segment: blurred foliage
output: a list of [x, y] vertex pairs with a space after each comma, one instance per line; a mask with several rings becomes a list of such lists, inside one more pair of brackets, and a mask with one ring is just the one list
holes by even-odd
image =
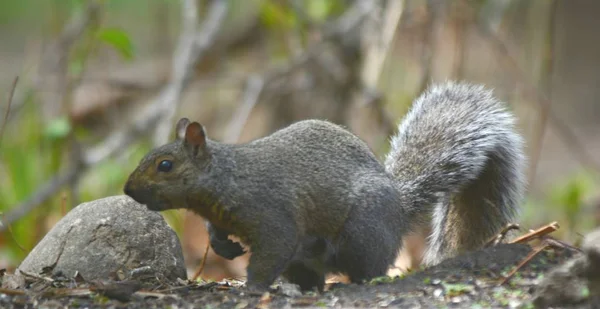
[[[58, 125], [51, 125], [48, 130], [36, 124], [41, 123], [40, 115], [32, 102], [27, 102], [21, 114], [20, 121], [13, 121], [7, 125], [0, 153], [0, 167], [2, 184], [0, 188], [0, 210], [4, 211], [25, 200], [41, 185], [48, 179], [57, 172], [61, 164], [60, 156], [64, 143], [63, 129]], [[13, 235], [19, 244], [28, 250], [32, 248], [44, 231], [39, 230], [44, 226], [43, 220], [47, 213], [58, 210], [60, 196], [56, 196], [37, 211], [23, 218], [12, 226]], [[0, 240], [2, 254], [19, 259], [24, 257], [26, 253], [21, 251], [6, 234]]]
[[[65, 115], [54, 120], [44, 126], [38, 106], [39, 97], [29, 97], [19, 115], [6, 125], [3, 142], [0, 146], [0, 211], [5, 212], [21, 202], [26, 200], [43, 184], [61, 171], [68, 159], [68, 139], [74, 128], [69, 118]], [[0, 257], [17, 263], [31, 250], [52, 224], [69, 210], [65, 208], [73, 192], [64, 190], [50, 199], [40, 207], [11, 226], [12, 236], [5, 232], [0, 239]], [[126, 61], [134, 58], [134, 48], [128, 34], [121, 29], [113, 27], [102, 28], [92, 23], [86, 34], [74, 47], [69, 59], [69, 72], [76, 77], [82, 72], [86, 61], [98, 43], [104, 43], [115, 49]], [[98, 179], [80, 187], [81, 200], [86, 201], [120, 193], [128, 171], [139, 159], [135, 161], [126, 160], [122, 162], [109, 161], [101, 164], [85, 176]], [[64, 1], [56, 4], [61, 9], [65, 6], [70, 10], [79, 10], [86, 1]], [[78, 136], [86, 136], [86, 131], [80, 128], [75, 128]], [[12, 7], [3, 1], [0, 10], [8, 7], [15, 10], [21, 7]]]
[[559, 182], [550, 187], [547, 195], [540, 199], [529, 198], [524, 208], [523, 221], [527, 224], [526, 228], [533, 228], [532, 224], [539, 226], [554, 221], [559, 222], [560, 228], [553, 236], [578, 243], [581, 239], [582, 234], [599, 224], [598, 219], [600, 214], [598, 189], [600, 186], [597, 175], [588, 171], [581, 171], [567, 176]]
[[105, 28], [99, 30], [97, 35], [99, 40], [111, 46], [118, 51], [121, 56], [126, 60], [132, 60], [134, 55], [134, 49], [133, 44], [128, 34], [121, 29], [117, 28]]
[[[85, 129], [75, 126], [66, 115], [55, 119], [45, 126], [39, 125], [43, 123], [38, 105], [39, 97], [31, 96], [21, 112], [7, 125], [3, 142], [0, 146], [0, 211], [4, 213], [31, 197], [38, 188], [67, 166], [69, 138], [73, 132], [78, 139], [86, 139], [88, 133]], [[77, 186], [78, 196], [73, 195], [72, 188], [66, 187], [34, 211], [11, 225], [12, 235], [7, 232], [0, 235], [0, 259], [7, 260], [16, 266], [44, 235], [47, 230], [69, 210], [65, 205], [70, 205], [74, 197], [83, 202], [122, 193], [122, 187], [130, 172], [152, 145], [145, 140], [131, 146], [126, 155], [103, 162], [83, 175]], [[68, 63], [70, 75], [74, 81], [84, 72], [87, 60], [95, 55], [98, 49], [108, 45], [125, 61], [134, 60], [136, 53], [134, 39], [123, 28], [109, 23], [110, 16], [120, 14], [149, 15], [151, 5], [164, 0], [143, 1], [139, 0], [105, 0], [106, 8], [98, 24], [92, 23], [73, 48]], [[308, 27], [317, 25], [342, 12], [344, 8], [343, 1], [337, 0], [329, 1], [311, 0], [297, 2], [309, 20], [299, 19], [297, 8], [288, 1], [260, 1], [260, 20], [271, 35], [282, 38], [292, 31], [298, 31], [304, 36]], [[57, 0], [41, 3], [36, 0], [0, 1], [0, 25], [17, 21], [24, 16], [52, 27], [44, 27], [42, 33], [50, 37], [57, 35], [68, 19], [87, 3], [83, 0]], [[182, 233], [182, 215], [185, 210], [170, 210], [162, 213], [178, 234]], [[46, 14], [31, 12], [34, 5], [45, 10]], [[179, 1], [172, 1], [174, 6], [179, 6]], [[141, 5], [142, 1], [150, 5]]]
[[[56, 119], [44, 127], [39, 110], [39, 97], [29, 97], [21, 112], [7, 125], [0, 150], [0, 211], [4, 213], [27, 199], [43, 184], [66, 166], [68, 159], [69, 136], [73, 133], [79, 138], [85, 138], [88, 134], [85, 129], [74, 126], [66, 116]], [[25, 248], [26, 252], [22, 251], [7, 233], [0, 234], [0, 259], [16, 264], [31, 250], [44, 234], [68, 209], [63, 209], [65, 197], [68, 206], [75, 197], [80, 201], [88, 201], [112, 195], [122, 194], [122, 187], [130, 172], [151, 147], [149, 141], [144, 140], [132, 145], [125, 155], [103, 162], [86, 173], [77, 187], [78, 197], [74, 195], [69, 188], [65, 188], [36, 210], [12, 225], [12, 233], [17, 242]], [[109, 47], [120, 56], [123, 61], [133, 61], [141, 50], [136, 44], [138, 38], [116, 21], [120, 17], [142, 28], [149, 28], [148, 24], [154, 16], [153, 6], [159, 3], [169, 3], [169, 11], [164, 13], [178, 12], [180, 1], [170, 0], [105, 0], [106, 8], [99, 25], [92, 25], [74, 48], [69, 59], [69, 73], [76, 77], [85, 70], [86, 62], [100, 48]], [[289, 43], [290, 37], [299, 38], [302, 48], [308, 43], [311, 29], [341, 14], [349, 1], [337, 0], [307, 0], [301, 1], [261, 0], [259, 16], [263, 28], [272, 39], [271, 57], [289, 58], [292, 51]], [[566, 178], [564, 183], [558, 183], [547, 198], [541, 200], [529, 199], [525, 205], [523, 215], [524, 228], [533, 228], [551, 221], [559, 221], [561, 228], [558, 234], [571, 239], [579, 237], [575, 233], [589, 229], [594, 224], [588, 200], [596, 194], [599, 185], [589, 173], [582, 173]], [[50, 38], [56, 35], [69, 17], [85, 4], [85, 0], [54, 0], [50, 1], [28, 0], [0, 1], [0, 25], [6, 29], [8, 24], [29, 23], [41, 26], [40, 32]], [[403, 91], [396, 83], [404, 82], [395, 79], [393, 83], [382, 85], [388, 95], [388, 110], [395, 115], [405, 114], [416, 94]], [[173, 210], [162, 213], [179, 235], [182, 231], [182, 211]], [[383, 74], [415, 70], [400, 61], [388, 64]], [[382, 143], [377, 153], [386, 153], [389, 147], [388, 143]], [[494, 6], [507, 6], [510, 1], [504, 2], [496, 1]], [[495, 1], [475, 1], [478, 7]], [[497, 14], [497, 10], [487, 12], [490, 18]], [[178, 17], [169, 22], [177, 24], [181, 21]], [[239, 10], [244, 13], [241, 5], [232, 4]]]

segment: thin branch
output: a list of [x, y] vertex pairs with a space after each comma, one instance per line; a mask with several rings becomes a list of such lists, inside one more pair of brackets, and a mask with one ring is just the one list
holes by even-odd
[[238, 109], [232, 118], [225, 134], [224, 141], [228, 143], [234, 143], [238, 141], [242, 131], [254, 107], [259, 100], [264, 88], [264, 80], [259, 76], [253, 75], [248, 80], [242, 105]]
[[396, 33], [396, 31], [402, 15], [404, 6], [404, 0], [400, 0], [396, 1], [388, 1], [383, 20], [381, 29], [377, 29], [380, 36], [375, 40], [375, 44], [370, 45], [365, 54], [365, 58], [362, 69], [362, 81], [364, 86], [371, 89], [376, 89], [380, 77], [383, 70], [383, 67]]
[[385, 10], [381, 11], [384, 15], [380, 26], [367, 36], [374, 37], [374, 44], [370, 44], [365, 53], [365, 57], [361, 69], [361, 79], [363, 91], [358, 92], [354, 98], [355, 102], [358, 106], [370, 106], [376, 113], [379, 122], [387, 134], [393, 134], [395, 128], [395, 124], [385, 111], [385, 108], [377, 89], [384, 65], [395, 37], [404, 9], [405, 0], [388, 1]]
[[353, 6], [346, 11], [341, 17], [331, 23], [324, 26], [323, 34], [323, 38], [330, 38], [350, 33], [356, 30], [357, 26], [361, 24], [376, 7], [377, 1], [371, 0], [363, 0], [361, 1], [354, 1]]
[[522, 259], [520, 263], [508, 273], [506, 277], [505, 277], [500, 281], [498, 285], [503, 285], [511, 279], [516, 273], [518, 271], [524, 266], [528, 263], [538, 254], [550, 246], [548, 243], [544, 242], [543, 243], [534, 248], [524, 259]]
[[199, 268], [196, 272], [192, 278], [193, 281], [196, 281], [202, 274], [204, 270], [208, 254], [208, 253], [210, 249], [210, 243], [211, 242], [207, 241], [204, 255], [203, 256], [202, 262]]
[[509, 65], [517, 79], [517, 83], [525, 86], [526, 94], [542, 109], [547, 110], [549, 123], [553, 124], [557, 130], [557, 132], [563, 141], [576, 156], [579, 161], [585, 165], [593, 168], [596, 172], [600, 173], [600, 163], [597, 163], [594, 158], [587, 150], [583, 143], [579, 141], [579, 139], [572, 129], [557, 116], [551, 109], [551, 103], [547, 96], [534, 85], [532, 83], [521, 70], [515, 59], [511, 54], [505, 43], [483, 23], [476, 23], [476, 28], [492, 45], [503, 57]]
[[533, 239], [539, 238], [554, 232], [559, 229], [559, 225], [558, 222], [552, 222], [535, 230], [532, 230], [525, 234], [518, 237], [510, 242], [511, 244], [518, 243], [526, 243], [532, 240]]
[[264, 90], [273, 82], [279, 80], [283, 77], [288, 75], [305, 64], [312, 59], [318, 56], [325, 48], [329, 41], [340, 37], [345, 37], [349, 32], [356, 31], [358, 27], [375, 8], [375, 1], [356, 1], [353, 6], [346, 11], [343, 15], [334, 21], [325, 25], [321, 31], [323, 35], [319, 41], [310, 46], [304, 51], [294, 55], [290, 61], [283, 65], [278, 65], [267, 69], [260, 75], [253, 75], [248, 79], [246, 88], [244, 92], [242, 103], [231, 119], [227, 127], [224, 140], [230, 143], [236, 142], [238, 140], [251, 112], [258, 102]]
[[4, 217], [2, 222], [0, 222], [0, 232], [7, 230], [11, 224], [18, 220], [46, 201], [51, 197], [66, 184], [81, 176], [86, 169], [85, 166], [79, 168], [73, 167], [63, 174], [56, 175], [35, 192], [29, 199], [14, 207]]
[[[69, 53], [72, 47], [85, 31], [91, 23], [96, 21], [102, 7], [102, 0], [89, 0], [85, 9], [81, 13], [74, 16], [65, 26], [55, 41], [47, 47], [42, 56], [42, 63], [36, 84], [37, 92], [46, 94], [42, 105], [46, 116], [51, 118], [61, 110], [61, 103], [65, 101], [66, 96], [69, 92], [67, 70]], [[73, 183], [86, 171], [87, 166], [81, 162], [80, 151], [78, 156], [70, 159], [76, 163], [64, 173], [56, 175], [47, 182], [25, 201], [12, 208], [0, 223], [0, 231], [10, 229], [10, 225], [46, 201], [66, 184]], [[51, 90], [45, 89], [44, 83], [49, 83]]]
[[[553, 63], [554, 59], [553, 55], [554, 47], [555, 23], [556, 19], [557, 1], [552, 1], [550, 4], [550, 11], [548, 21], [548, 29], [546, 35], [545, 47], [543, 53], [543, 69], [542, 78], [546, 77], [542, 85], [545, 91], [549, 91], [552, 86]], [[540, 107], [540, 113], [539, 118], [536, 124], [536, 129], [534, 133], [532, 150], [528, 184], [532, 186], [534, 182], [540, 157], [541, 157], [541, 151], [550, 111], [550, 107], [549, 103]]]
[[420, 59], [420, 63], [422, 70], [422, 74], [420, 78], [418, 89], [418, 93], [424, 92], [432, 80], [432, 70], [434, 54], [437, 49], [437, 31], [442, 27], [444, 22], [443, 17], [445, 13], [445, 3], [438, 3], [432, 0], [428, 0], [426, 4], [427, 14], [427, 18], [424, 30], [424, 35], [422, 39], [422, 49]]
[[[27, 251], [19, 242], [14, 235], [10, 224], [6, 224], [6, 229], [12, 240], [21, 251], [26, 253]], [[3, 216], [0, 215], [0, 217], [2, 220], [0, 222], [0, 226], [4, 226], [2, 224], [2, 222], [4, 222]]]
[[177, 107], [183, 91], [187, 86], [192, 78], [195, 66], [214, 42], [216, 35], [219, 31], [227, 14], [228, 10], [229, 1], [225, 0], [213, 0], [207, 16], [201, 27], [200, 33], [197, 28], [198, 20], [197, 5], [195, 0], [182, 0], [183, 29], [173, 60], [173, 69], [171, 78], [171, 82], [164, 90], [161, 103], [158, 103], [164, 115], [159, 119], [154, 136], [154, 144], [157, 146], [167, 142], [171, 133], [173, 119], [177, 111]]
[[[180, 92], [189, 84], [195, 65], [205, 50], [212, 44], [215, 35], [227, 11], [228, 5], [228, 0], [214, 0], [203, 28], [201, 32], [181, 34], [180, 40], [190, 40], [193, 44], [179, 42], [180, 50], [174, 54], [173, 65], [173, 75], [170, 82], [150, 104], [140, 112], [137, 118], [133, 120], [128, 128], [116, 132], [107, 137], [104, 141], [79, 156], [80, 161], [64, 173], [55, 176], [34, 193], [29, 199], [16, 206], [6, 215], [6, 219], [0, 226], [0, 231], [4, 231], [7, 226], [29, 213], [48, 199], [66, 184], [72, 183], [90, 168], [111, 157], [124, 151], [130, 143], [151, 130], [166, 115], [172, 118], [179, 103]], [[191, 14], [192, 8], [196, 8], [194, 0], [183, 0], [186, 14]], [[186, 46], [192, 50], [182, 50], [182, 46]], [[193, 17], [187, 16], [188, 23]]]
[[62, 111], [62, 104], [67, 93], [68, 83], [68, 60], [70, 51], [73, 45], [81, 36], [92, 22], [97, 19], [102, 7], [102, 1], [98, 0], [89, 0], [85, 9], [79, 14], [74, 15], [66, 24], [57, 38], [50, 44], [45, 49], [42, 55], [40, 69], [36, 79], [36, 88], [37, 92], [44, 94], [42, 107], [46, 120], [50, 120]]
[[8, 97], [7, 105], [4, 117], [4, 119], [0, 127], [0, 146], [2, 140], [6, 124], [7, 124], [9, 115], [10, 113], [11, 106], [13, 99], [15, 91], [19, 78], [20, 77], [16, 76], [12, 84]]

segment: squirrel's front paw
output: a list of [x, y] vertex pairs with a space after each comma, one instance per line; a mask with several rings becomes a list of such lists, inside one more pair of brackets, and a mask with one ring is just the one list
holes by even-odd
[[246, 253], [246, 252], [243, 248], [240, 243], [227, 239], [228, 240], [218, 240], [212, 239], [211, 246], [216, 254], [229, 260], [231, 260]]

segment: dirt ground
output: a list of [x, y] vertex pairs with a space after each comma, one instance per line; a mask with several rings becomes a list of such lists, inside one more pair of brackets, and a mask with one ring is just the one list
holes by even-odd
[[[503, 278], [531, 252], [531, 246], [502, 244], [450, 259], [434, 267], [414, 272], [403, 277], [376, 279], [366, 284], [333, 284], [324, 294], [308, 293], [302, 294], [285, 284], [280, 284], [269, 293], [261, 295], [249, 295], [234, 282], [189, 283], [178, 286], [141, 288], [136, 284], [122, 282], [88, 289], [89, 283], [77, 283], [77, 279], [60, 280], [60, 278], [34, 280], [27, 290], [2, 290], [0, 294], [0, 307], [5, 308], [231, 308], [294, 308], [299, 307], [352, 308], [533, 308], [531, 301], [537, 285], [543, 273], [576, 254], [573, 250], [560, 248], [547, 248], [536, 256], [504, 284], [498, 285]], [[593, 308], [593, 304], [583, 303], [567, 308]]]

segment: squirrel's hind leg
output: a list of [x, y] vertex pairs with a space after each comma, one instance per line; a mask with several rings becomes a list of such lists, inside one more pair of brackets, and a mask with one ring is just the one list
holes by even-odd
[[336, 246], [336, 250], [332, 269], [347, 274], [352, 282], [357, 283], [377, 277], [386, 275], [388, 268], [394, 263], [402, 243], [402, 236], [406, 231], [408, 223], [403, 221], [403, 217], [399, 212], [399, 198], [393, 186], [382, 183], [376, 183], [371, 186], [365, 185], [353, 199], [352, 204], [352, 209], [345, 223]]
[[297, 261], [291, 263], [283, 274], [286, 279], [292, 283], [299, 285], [302, 291], [310, 291], [316, 286], [319, 292], [324, 292], [325, 277], [325, 273], [320, 273], [315, 270], [311, 269], [304, 265], [304, 263]]

